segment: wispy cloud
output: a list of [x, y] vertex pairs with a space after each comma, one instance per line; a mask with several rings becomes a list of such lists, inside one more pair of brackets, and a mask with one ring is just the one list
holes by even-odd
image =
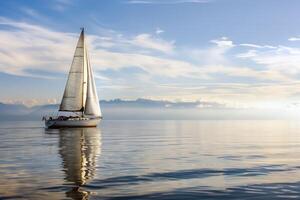
[[292, 37], [287, 40], [291, 41], [300, 41], [300, 37]]
[[244, 44], [240, 44], [240, 46], [247, 47], [255, 48], [262, 49], [263, 48], [276, 49], [277, 47], [269, 45], [264, 45], [250, 44], [246, 43]]
[[173, 41], [169, 42], [158, 38], [155, 38], [149, 34], [141, 34], [134, 37], [134, 39], [130, 42], [133, 44], [144, 48], [156, 50], [161, 51], [165, 53], [172, 53], [172, 50], [173, 52], [175, 46], [174, 45], [175, 42]]
[[52, 104], [56, 104], [58, 103], [57, 99], [53, 98], [49, 99], [29, 99], [23, 100], [9, 99], [5, 99], [1, 100], [1, 103], [9, 104], [24, 105], [28, 107], [30, 107], [39, 105]]
[[158, 27], [157, 26], [155, 33], [159, 35], [160, 34], [165, 32], [165, 31]]
[[57, 11], [63, 12], [61, 11], [63, 11], [70, 6], [71, 6], [74, 1], [75, 0], [71, 1], [73, 0], [55, 0], [51, 2], [52, 4], [51, 3], [51, 8]]
[[170, 54], [174, 51], [175, 47], [175, 41], [168, 41], [161, 38], [160, 38], [158, 34], [153, 35], [153, 34], [146, 33], [142, 33], [137, 35], [131, 36], [125, 36], [117, 32], [108, 30], [99, 29], [99, 33], [103, 35], [100, 36], [92, 35], [89, 36], [90, 39], [91, 37], [95, 45], [95, 47], [101, 47], [109, 49], [110, 48], [118, 48], [119, 52], [121, 50], [127, 51], [125, 52], [130, 52], [134, 51], [135, 53], [139, 50], [145, 53], [148, 52], [160, 52]]
[[184, 50], [183, 54], [185, 55], [195, 62], [203, 66], [227, 65], [229, 60], [225, 54], [229, 52], [231, 49], [235, 47], [235, 46], [232, 41], [229, 38], [223, 37], [222, 38], [214, 39], [209, 42], [213, 44], [206, 48], [189, 48]]
[[[130, 94], [132, 98], [143, 97], [169, 99], [195, 100], [199, 99], [229, 104], [243, 103], [250, 105], [252, 101], [279, 99], [283, 100], [296, 93], [300, 84], [297, 77], [300, 73], [300, 49], [284, 46], [272, 46], [256, 44], [238, 44], [226, 37], [209, 40], [206, 48], [190, 48], [177, 45], [175, 41], [163, 39], [161, 35], [146, 33], [134, 35], [125, 35], [117, 31], [99, 29], [99, 34], [87, 35], [89, 48], [91, 55], [91, 62], [97, 78], [101, 79], [102, 83], [101, 87], [110, 88], [109, 94], [125, 98]], [[0, 18], [0, 72], [20, 76], [32, 76], [42, 78], [53, 78], [55, 73], [67, 73], [71, 62], [78, 34], [55, 31], [45, 27], [29, 23], [21, 22], [5, 18]], [[250, 62], [254, 65], [244, 64], [234, 64], [233, 59]], [[119, 73], [119, 77], [114, 76], [110, 77], [104, 72]], [[34, 71], [45, 72], [42, 76]], [[138, 69], [138, 73], [131, 72]]]
[[[3, 72], [16, 75], [35, 76], [28, 71], [37, 70], [43, 70], [57, 72], [66, 72], [71, 61], [74, 47], [78, 34], [57, 32], [39, 26], [21, 22], [17, 22], [9, 19], [1, 18], [0, 24], [10, 26], [10, 29], [0, 31], [0, 36], [2, 39], [0, 42], [1, 47], [0, 52], [1, 59], [0, 70]], [[139, 53], [140, 49], [159, 51], [166, 53], [173, 50], [173, 44], [160, 39], [154, 38], [148, 34], [141, 34], [129, 39], [122, 37], [118, 40], [122, 43], [119, 44], [112, 40], [112, 38], [93, 35], [87, 38], [90, 44], [93, 60], [96, 70], [113, 69], [118, 69], [130, 66], [136, 66], [141, 68], [150, 74], [158, 74], [166, 76], [172, 76], [187, 75], [197, 68], [191, 64], [181, 61], [163, 58]], [[116, 47], [131, 49], [131, 53], [123, 53], [118, 51]], [[102, 41], [107, 42], [106, 47], [116, 49], [114, 50], [108, 50], [102, 47]], [[132, 51], [136, 48], [136, 52]]]
[[283, 75], [287, 75], [291, 77], [300, 75], [300, 50], [299, 48], [283, 46], [277, 46], [279, 47], [266, 48], [262, 49], [262, 48], [258, 49], [256, 48], [255, 50], [251, 49], [246, 52], [236, 55], [240, 58], [253, 60], [252, 61], [259, 65], [263, 66], [268, 69], [274, 71], [276, 71]]
[[131, 4], [174, 4], [191, 3], [195, 4], [202, 3], [208, 3], [212, 1], [213, 0], [128, 0], [130, 1], [126, 1], [126, 3]]
[[34, 17], [40, 17], [40, 14], [35, 10], [31, 8], [27, 7], [22, 7], [20, 8], [21, 12], [22, 12], [29, 16]]
[[222, 37], [222, 38], [211, 40], [212, 43], [214, 43], [219, 47], [230, 48], [235, 46], [231, 40], [230, 40], [226, 37]]
[[[66, 45], [60, 47], [56, 44], [62, 43], [71, 44], [74, 40], [74, 35], [61, 33], [49, 30], [42, 27], [26, 23], [11, 20], [4, 18], [0, 18], [0, 25], [6, 25], [15, 30], [7, 29], [2, 29], [0, 32], [0, 37], [1, 39], [0, 44], [2, 47], [0, 50], [1, 61], [0, 66], [0, 70], [3, 72], [15, 75], [34, 76], [28, 72], [28, 69], [39, 70], [45, 70], [50, 69], [58, 72], [62, 70], [62, 65], [67, 64], [70, 59], [67, 53], [73, 50], [70, 46]], [[59, 48], [63, 51], [59, 53], [55, 50]]]

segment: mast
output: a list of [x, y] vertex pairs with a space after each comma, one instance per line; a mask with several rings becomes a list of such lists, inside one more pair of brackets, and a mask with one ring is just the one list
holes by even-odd
[[[85, 42], [84, 27], [82, 27], [81, 30], [82, 30], [81, 34], [83, 38], [83, 63], [82, 68], [83, 66], [83, 72], [85, 78], [86, 76], [85, 70], [86, 56], [86, 51]], [[82, 118], [84, 115], [84, 106], [85, 108], [84, 102], [84, 98], [85, 94], [84, 87], [86, 83], [85, 79], [84, 81], [83, 79], [82, 88], [82, 107], [81, 114]]]

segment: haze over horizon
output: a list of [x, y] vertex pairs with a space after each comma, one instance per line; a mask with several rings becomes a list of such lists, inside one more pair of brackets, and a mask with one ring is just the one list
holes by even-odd
[[300, 104], [300, 26], [296, 19], [300, 17], [298, 10], [300, 1], [291, 0], [288, 4], [284, 1], [258, 0], [249, 1], [227, 0], [172, 0], [166, 1], [148, 0], [82, 1], [61, 0], [45, 1], [32, 0], [28, 1], [0, 1], [0, 91], [1, 89], [0, 102], [9, 103], [22, 102], [26, 105], [36, 105], [60, 102], [79, 33], [79, 28], [85, 26], [92, 66], [95, 73], [99, 99], [134, 99], [143, 98], [156, 100], [183, 101], [201, 101], [214, 103], [236, 108], [298, 108]]

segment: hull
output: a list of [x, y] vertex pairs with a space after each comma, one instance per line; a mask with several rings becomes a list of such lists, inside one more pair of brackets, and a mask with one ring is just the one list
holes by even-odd
[[53, 128], [70, 127], [96, 127], [101, 120], [101, 118], [80, 118], [76, 119], [70, 119], [66, 120], [52, 119], [45, 120], [45, 126], [48, 128]]

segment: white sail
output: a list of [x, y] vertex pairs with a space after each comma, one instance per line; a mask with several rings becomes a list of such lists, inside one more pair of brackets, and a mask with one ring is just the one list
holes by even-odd
[[101, 112], [98, 97], [95, 83], [92, 69], [88, 58], [88, 54], [86, 50], [87, 66], [87, 93], [86, 97], [85, 112], [84, 110], [85, 115], [90, 115], [99, 117], [101, 116]]
[[64, 93], [60, 107], [59, 111], [83, 111], [86, 97], [85, 95], [86, 91], [86, 63], [84, 43], [84, 31], [82, 30], [80, 37], [78, 41], [72, 63]]

